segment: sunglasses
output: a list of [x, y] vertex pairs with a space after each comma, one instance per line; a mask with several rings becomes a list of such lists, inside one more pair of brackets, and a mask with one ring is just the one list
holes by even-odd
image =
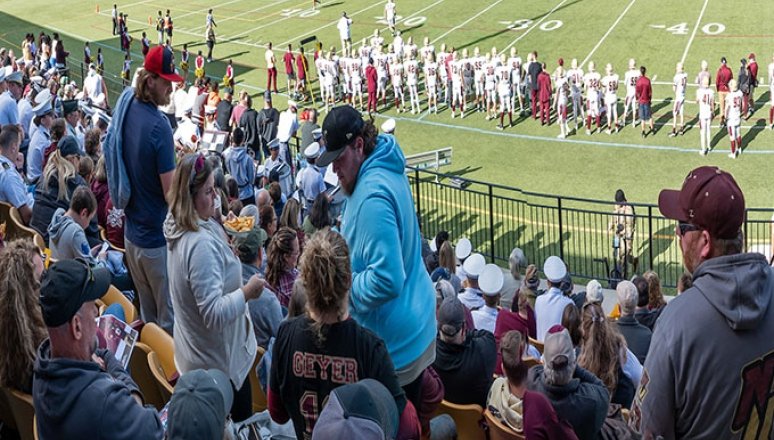
[[701, 227], [688, 223], [682, 222], [678, 222], [675, 229], [675, 233], [682, 238], [686, 233], [693, 231], [698, 231], [702, 229]]

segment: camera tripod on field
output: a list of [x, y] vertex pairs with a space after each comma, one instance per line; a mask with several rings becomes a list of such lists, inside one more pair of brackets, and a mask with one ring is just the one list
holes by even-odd
[[[608, 288], [615, 289], [620, 281], [628, 279], [631, 274], [637, 274], [639, 259], [633, 256], [630, 249], [632, 243], [632, 239], [622, 239], [618, 234], [614, 234], [612, 244], [612, 256], [613, 266], [611, 270], [609, 257], [594, 258], [593, 262], [604, 264], [605, 268], [605, 273], [608, 278]], [[631, 272], [628, 270], [631, 265]]]

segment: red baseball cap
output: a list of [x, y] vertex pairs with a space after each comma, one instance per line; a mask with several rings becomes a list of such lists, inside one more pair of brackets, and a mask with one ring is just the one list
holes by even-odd
[[687, 175], [680, 190], [662, 190], [659, 196], [658, 205], [660, 211], [665, 217], [698, 226], [708, 231], [713, 238], [728, 239], [735, 238], [739, 232], [745, 217], [745, 203], [743, 194], [732, 175], [716, 167], [704, 166], [695, 169]]
[[184, 79], [177, 73], [174, 65], [173, 56], [171, 51], [162, 46], [154, 46], [147, 54], [144, 61], [144, 69], [149, 72], [154, 73], [167, 80], [173, 82], [180, 82]]

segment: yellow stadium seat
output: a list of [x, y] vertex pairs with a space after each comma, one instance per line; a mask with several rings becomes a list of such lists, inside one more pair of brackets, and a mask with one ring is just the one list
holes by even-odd
[[533, 338], [529, 337], [529, 344], [533, 346], [542, 354], [543, 354], [544, 350], [544, 344], [541, 342]]
[[255, 361], [249, 373], [248, 378], [250, 385], [252, 397], [253, 413], [261, 412], [267, 408], [267, 399], [266, 394], [262, 388], [261, 388], [257, 373], [257, 367], [262, 358], [265, 353], [265, 349], [261, 347], [258, 347]]
[[443, 414], [449, 414], [455, 422], [457, 428], [458, 438], [468, 440], [486, 440], [486, 433], [482, 426], [483, 414], [483, 408], [479, 405], [475, 404], [461, 405], [442, 400], [436, 411], [436, 415]]
[[525, 439], [524, 435], [517, 432], [505, 424], [500, 422], [488, 409], [484, 411], [484, 417], [487, 423], [489, 431], [489, 440], [523, 440]]
[[108, 291], [101, 299], [107, 307], [108, 306], [117, 303], [121, 305], [125, 315], [125, 322], [130, 323], [134, 322], [137, 318], [137, 311], [133, 304], [126, 298], [124, 294], [115, 287], [111, 285]]
[[151, 369], [148, 357], [152, 351], [149, 346], [137, 341], [131, 355], [129, 362], [129, 368], [132, 377], [143, 395], [146, 404], [152, 405], [160, 411], [167, 402], [164, 398], [158, 382]]
[[147, 360], [148, 366], [158, 386], [159, 391], [163, 401], [168, 402], [174, 390], [173, 388], [166, 378], [158, 356], [153, 350], [147, 356]]
[[15, 422], [19, 434], [22, 440], [32, 440], [35, 438], [34, 431], [34, 409], [32, 396], [13, 389], [4, 388], [3, 391], [9, 403]]
[[143, 327], [140, 336], [140, 341], [149, 346], [157, 355], [167, 381], [171, 380], [177, 373], [176, 367], [174, 361], [174, 343], [173, 338], [155, 323], [146, 323]]

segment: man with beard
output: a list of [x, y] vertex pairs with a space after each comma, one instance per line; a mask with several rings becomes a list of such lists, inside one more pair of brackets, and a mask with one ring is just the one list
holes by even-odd
[[163, 438], [163, 429], [155, 409], [143, 406], [143, 400], [138, 387], [110, 350], [97, 348], [97, 322], [98, 310], [95, 301], [106, 293], [110, 286], [111, 276], [107, 268], [90, 268], [84, 260], [62, 260], [52, 265], [42, 279], [39, 298], [43, 320], [48, 329], [49, 338], [43, 341], [38, 351], [34, 369], [33, 400], [36, 409], [37, 427], [41, 438], [62, 438], [129, 439], [136, 438], [159, 439]]
[[165, 196], [170, 188], [175, 167], [175, 157], [173, 135], [169, 122], [157, 108], [169, 103], [173, 83], [184, 80], [175, 71], [172, 52], [160, 45], [151, 49], [138, 76], [136, 89], [127, 89], [119, 99], [110, 128], [103, 147], [105, 152], [111, 198], [116, 207], [125, 210], [126, 218], [125, 229], [126, 261], [139, 295], [141, 316], [144, 322], [155, 322], [172, 335], [173, 315], [166, 270], [167, 252], [162, 226], [168, 207]]
[[423, 263], [421, 253], [421, 236], [410, 188], [404, 174], [405, 158], [393, 135], [377, 135], [377, 130], [372, 121], [364, 121], [360, 113], [351, 106], [343, 105], [332, 109], [323, 122], [323, 134], [327, 150], [317, 160], [317, 166], [322, 168], [331, 164], [348, 199], [341, 223], [341, 231], [351, 249], [352, 280], [350, 311], [352, 317], [384, 340], [394, 363], [399, 382], [414, 405], [420, 404], [422, 372], [434, 361], [436, 327], [435, 312], [435, 295], [432, 283]]

